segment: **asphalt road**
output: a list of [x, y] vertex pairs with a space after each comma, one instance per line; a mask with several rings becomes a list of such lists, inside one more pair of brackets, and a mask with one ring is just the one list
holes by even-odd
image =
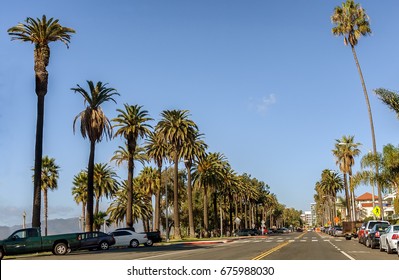
[[156, 245], [152, 247], [126, 248], [112, 248], [107, 251], [83, 251], [73, 252], [65, 256], [45, 255], [41, 255], [25, 257], [20, 256], [16, 259], [59, 260], [398, 260], [398, 255], [381, 252], [377, 249], [370, 249], [358, 243], [357, 239], [347, 240], [342, 237], [332, 237], [324, 233], [308, 232], [303, 233], [294, 233], [270, 235], [261, 237], [249, 237], [232, 240], [228, 242], [194, 242], [182, 244]]

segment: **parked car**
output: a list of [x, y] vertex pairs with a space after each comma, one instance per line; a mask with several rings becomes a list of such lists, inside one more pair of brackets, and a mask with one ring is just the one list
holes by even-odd
[[131, 230], [121, 229], [117, 229], [111, 233], [115, 239], [115, 246], [126, 246], [134, 248], [138, 247], [141, 244], [146, 244], [148, 241], [147, 235], [143, 233], [137, 233]]
[[279, 228], [277, 229], [277, 233], [289, 233], [289, 229], [285, 228], [284, 226], [283, 228]]
[[399, 225], [390, 225], [380, 237], [380, 251], [382, 251], [386, 250], [388, 254], [390, 254], [397, 250], [398, 246], [399, 234]]
[[95, 249], [104, 250], [108, 250], [110, 246], [114, 245], [115, 244], [115, 240], [113, 236], [100, 231], [95, 231], [91, 232], [88, 232], [80, 233], [78, 239], [79, 237], [80, 243], [79, 250], [87, 249], [91, 250]]
[[335, 237], [344, 237], [345, 235], [345, 234], [342, 227], [335, 227], [333, 235]]
[[[147, 246], [151, 246], [154, 244], [152, 243], [162, 242], [162, 239], [160, 231], [158, 230], [159, 231], [146, 232], [142, 232], [139, 234], [146, 234], [148, 239], [148, 241], [143, 245]], [[136, 232], [134, 227], [127, 227], [123, 228], [119, 228], [114, 231], [123, 230], [129, 230], [135, 232]]]
[[383, 223], [389, 225], [390, 225], [388, 221], [376, 220], [371, 220], [362, 224], [361, 228], [359, 229], [358, 236], [358, 242], [363, 244], [365, 245], [367, 238], [368, 235], [371, 229], [375, 224], [379, 223]]
[[234, 232], [234, 236], [252, 236], [261, 235], [261, 232], [259, 230], [255, 229], [239, 229]]
[[380, 235], [384, 233], [388, 226], [386, 223], [376, 223], [370, 231], [366, 240], [366, 246], [371, 248], [373, 249], [379, 247], [380, 239]]

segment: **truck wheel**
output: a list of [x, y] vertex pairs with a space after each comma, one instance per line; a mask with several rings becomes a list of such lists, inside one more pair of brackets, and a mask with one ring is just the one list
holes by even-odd
[[64, 255], [68, 252], [68, 248], [67, 244], [63, 243], [58, 243], [54, 246], [53, 253], [55, 255]]
[[1, 247], [0, 250], [0, 260], [3, 259], [3, 258], [5, 255], [4, 251]]
[[102, 241], [99, 245], [99, 249], [104, 250], [108, 250], [109, 249], [109, 245], [106, 241]]
[[153, 246], [153, 241], [151, 239], [147, 239], [149, 240], [145, 243], [143, 244], [146, 246]]

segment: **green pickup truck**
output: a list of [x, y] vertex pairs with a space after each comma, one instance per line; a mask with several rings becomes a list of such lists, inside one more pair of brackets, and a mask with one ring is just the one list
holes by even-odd
[[45, 236], [41, 236], [40, 228], [27, 228], [25, 229], [17, 230], [6, 239], [0, 241], [0, 259], [7, 255], [13, 255], [51, 251], [56, 255], [63, 255], [69, 252], [69, 251], [79, 249], [80, 243], [80, 233], [72, 233], [55, 235]]

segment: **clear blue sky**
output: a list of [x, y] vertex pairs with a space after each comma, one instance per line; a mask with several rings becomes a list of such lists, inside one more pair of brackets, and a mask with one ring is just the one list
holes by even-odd
[[[75, 29], [69, 50], [61, 43], [52, 43], [49, 70], [49, 84], [45, 107], [44, 154], [54, 158], [61, 168], [58, 190], [49, 193], [49, 218], [67, 218], [79, 216], [82, 208], [73, 201], [71, 194], [73, 176], [87, 167], [89, 144], [80, 134], [73, 135], [72, 125], [74, 117], [84, 108], [82, 97], [69, 89], [77, 84], [85, 86], [86, 80], [101, 81], [118, 90], [117, 104], [105, 104], [103, 108], [109, 118], [116, 117], [116, 108], [122, 108], [124, 103], [142, 105], [157, 122], [161, 111], [167, 109], [187, 109], [203, 134], [211, 152], [223, 152], [237, 173], [246, 172], [268, 184], [281, 203], [297, 209], [308, 210], [313, 199], [315, 182], [319, 180], [322, 169], [337, 169], [331, 151], [336, 140], [344, 135], [354, 135], [357, 142], [363, 143], [362, 152], [367, 153], [372, 147], [368, 114], [359, 78], [350, 48], [344, 46], [342, 37], [334, 37], [331, 33], [332, 24], [330, 19], [333, 9], [344, 1], [319, 1], [213, 0], [191, 1], [182, 0], [118, 1], [75, 1], [26, 0], [18, 1], [2, 0], [0, 14], [0, 225], [20, 224], [25, 209], [30, 223], [32, 206], [32, 173], [36, 118], [36, 96], [34, 92], [33, 45], [10, 40], [6, 30], [29, 17], [40, 17], [44, 14], [59, 19], [61, 24]], [[374, 119], [378, 150], [388, 143], [398, 145], [399, 123], [394, 113], [378, 100], [372, 90], [381, 87], [394, 90], [399, 89], [398, 68], [399, 63], [397, 15], [399, 11], [399, 2], [395, 0], [378, 1], [362, 0], [361, 4], [369, 15], [373, 34], [360, 40], [357, 51], [369, 93]], [[117, 139], [97, 145], [96, 162], [108, 162], [122, 141]], [[370, 187], [359, 187], [357, 194], [370, 191]], [[124, 180], [126, 173], [123, 167], [117, 172]], [[360, 157], [356, 162], [355, 170], [359, 168]], [[106, 200], [101, 207], [106, 208]]]

